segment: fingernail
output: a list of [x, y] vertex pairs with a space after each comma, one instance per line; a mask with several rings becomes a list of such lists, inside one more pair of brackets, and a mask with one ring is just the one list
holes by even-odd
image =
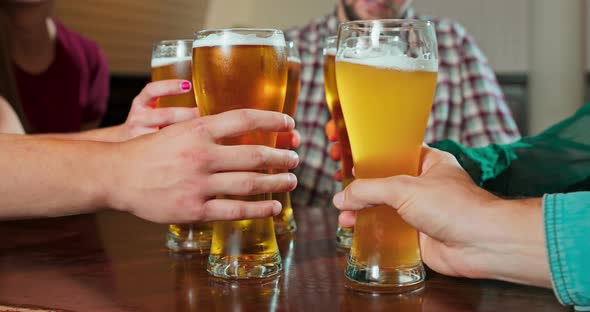
[[283, 116], [284, 118], [285, 124], [288, 128], [290, 127], [294, 127], [294, 123], [295, 123], [294, 119], [288, 115], [284, 114]]
[[295, 174], [289, 173], [288, 176], [288, 182], [291, 183], [295, 183], [295, 187], [297, 184], [297, 178]]
[[344, 193], [342, 192], [338, 192], [333, 198], [333, 202], [336, 207], [341, 207], [344, 201]]
[[289, 151], [289, 158], [294, 161], [298, 163], [299, 159], [299, 157], [297, 153], [293, 151]]
[[272, 209], [273, 215], [277, 215], [281, 212], [282, 208], [280, 202], [276, 201], [274, 201], [274, 205]]
[[187, 81], [185, 81], [181, 83], [181, 86], [182, 90], [190, 90], [191, 88], [191, 83]]

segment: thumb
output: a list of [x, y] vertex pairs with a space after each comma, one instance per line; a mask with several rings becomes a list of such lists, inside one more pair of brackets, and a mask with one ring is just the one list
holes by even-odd
[[341, 210], [357, 210], [382, 205], [387, 205], [396, 208], [401, 207], [404, 203], [408, 201], [411, 194], [415, 194], [414, 189], [417, 185], [415, 177], [401, 175], [392, 177], [375, 179], [357, 179], [350, 184], [345, 190], [335, 195], [333, 201], [334, 205]]

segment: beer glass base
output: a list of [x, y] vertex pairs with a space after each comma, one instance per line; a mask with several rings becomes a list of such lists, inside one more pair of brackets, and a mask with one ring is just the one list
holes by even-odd
[[379, 293], [403, 293], [416, 290], [424, 287], [425, 271], [421, 261], [418, 265], [411, 267], [389, 269], [385, 269], [378, 267], [369, 267], [358, 262], [350, 255], [345, 271], [345, 275], [348, 280], [345, 287], [361, 291]]
[[177, 236], [172, 233], [168, 232], [166, 239], [166, 246], [171, 250], [175, 252], [205, 252], [209, 251], [211, 244], [211, 236], [201, 236], [196, 238], [185, 238]]
[[277, 222], [276, 217], [274, 221], [275, 230], [275, 234], [278, 235], [283, 235], [296, 232], [297, 228], [296, 223], [294, 219], [292, 219], [285, 223], [278, 221]]
[[250, 255], [234, 256], [223, 256], [209, 255], [207, 270], [210, 275], [220, 278], [227, 279], [258, 279], [272, 277], [280, 273], [282, 269], [281, 257], [278, 253], [271, 256]]
[[340, 226], [338, 226], [336, 238], [336, 243], [338, 248], [345, 249], [350, 249], [352, 245], [352, 241], [354, 232], [354, 228], [344, 228]]

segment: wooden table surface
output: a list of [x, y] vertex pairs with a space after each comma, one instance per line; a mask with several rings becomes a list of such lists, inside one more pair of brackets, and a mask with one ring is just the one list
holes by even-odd
[[0, 311], [5, 311], [12, 307], [18, 307], [14, 311], [40, 310], [61, 311], [356, 311], [431, 311], [435, 312], [458, 311], [570, 311], [560, 306], [550, 290], [499, 282], [451, 278], [429, 271], [425, 289], [408, 295], [371, 295], [350, 290], [344, 286], [343, 271], [346, 256], [335, 248], [336, 212], [333, 208], [308, 208], [295, 211], [298, 231], [294, 237], [283, 237], [279, 239], [285, 269], [279, 278], [263, 282], [223, 282], [209, 277], [205, 271], [206, 255], [172, 254], [164, 246], [165, 226], [149, 223], [126, 214], [110, 212], [52, 219], [5, 222], [0, 223]]

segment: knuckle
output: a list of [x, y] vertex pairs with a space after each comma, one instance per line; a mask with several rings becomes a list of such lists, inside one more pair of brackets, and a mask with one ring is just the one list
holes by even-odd
[[233, 208], [230, 213], [230, 218], [236, 220], [242, 220], [246, 218], [246, 204], [244, 203], [238, 203], [234, 210]]
[[209, 213], [211, 209], [210, 201], [208, 201], [203, 203], [195, 205], [194, 206], [189, 208], [191, 213], [191, 216], [192, 220], [197, 221], [209, 221], [210, 219], [210, 213]]
[[256, 167], [266, 167], [268, 166], [269, 158], [267, 153], [263, 146], [257, 146], [257, 148], [256, 146], [252, 152], [251, 157], [251, 158]]
[[141, 93], [142, 93], [148, 98], [153, 98], [157, 97], [157, 94], [155, 85], [153, 83], [149, 83], [142, 89]]
[[255, 129], [257, 125], [257, 122], [255, 114], [256, 113], [251, 110], [241, 110], [239, 113], [239, 118], [242, 123], [249, 129]]
[[203, 137], [210, 138], [211, 136], [208, 123], [206, 118], [199, 118], [195, 123], [192, 128], [192, 133], [199, 137]]
[[198, 172], [207, 169], [211, 164], [213, 160], [214, 156], [212, 151], [204, 148], [198, 148], [186, 151], [180, 153], [179, 157], [182, 163], [186, 164], [188, 161], [188, 167], [195, 170], [188, 170], [192, 175], [196, 171]]
[[393, 188], [400, 186], [409, 187], [413, 187], [417, 182], [417, 181], [414, 177], [406, 175], [399, 175], [401, 176], [396, 176], [390, 177], [386, 180], [389, 185]]
[[257, 179], [253, 177], [249, 177], [244, 181], [243, 182], [242, 186], [245, 193], [251, 195], [255, 194], [258, 190], [258, 186]]

